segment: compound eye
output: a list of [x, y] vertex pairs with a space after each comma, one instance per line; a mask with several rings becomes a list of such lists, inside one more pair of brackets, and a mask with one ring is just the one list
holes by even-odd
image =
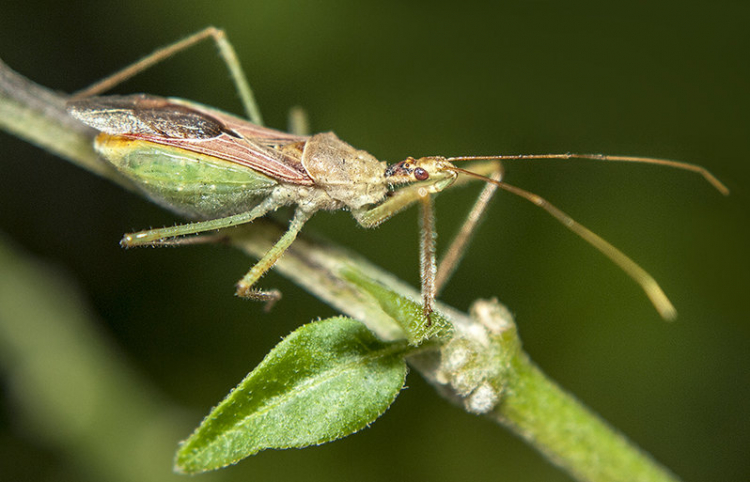
[[429, 173], [424, 169], [420, 167], [418, 167], [414, 169], [414, 174], [415, 178], [419, 181], [423, 181], [428, 179], [429, 177]]

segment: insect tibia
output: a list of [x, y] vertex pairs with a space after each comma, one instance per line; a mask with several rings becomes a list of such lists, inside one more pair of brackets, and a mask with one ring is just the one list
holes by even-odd
[[127, 234], [123, 236], [119, 243], [121, 247], [128, 249], [130, 248], [148, 245], [153, 243], [143, 243], [139, 242], [138, 235], [140, 233], [130, 233], [132, 234]]
[[120, 241], [120, 246], [127, 249], [131, 248], [149, 246], [153, 247], [162, 246], [166, 246], [182, 244], [191, 244], [188, 242], [181, 242], [182, 240], [174, 238], [164, 237], [153, 238], [147, 230], [142, 232], [126, 234]]
[[184, 237], [174, 238], [164, 238], [145, 242], [136, 238], [135, 234], [126, 234], [120, 241], [121, 247], [128, 249], [130, 248], [146, 246], [158, 247], [169, 246], [182, 246], [223, 242], [227, 240], [227, 236], [221, 233], [213, 234], [201, 234]]

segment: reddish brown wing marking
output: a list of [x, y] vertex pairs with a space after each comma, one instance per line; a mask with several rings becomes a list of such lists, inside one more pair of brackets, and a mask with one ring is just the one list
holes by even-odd
[[108, 134], [147, 140], [154, 143], [171, 146], [229, 161], [252, 169], [284, 182], [302, 185], [315, 184], [301, 164], [299, 148], [283, 149], [289, 145], [304, 144], [308, 138], [304, 136], [297, 136], [255, 125], [236, 117], [217, 111], [182, 101], [138, 94], [139, 95], [92, 97], [68, 103], [68, 110], [72, 115], [88, 125]]
[[147, 140], [154, 143], [177, 147], [194, 152], [223, 159], [252, 169], [284, 182], [302, 185], [313, 185], [314, 181], [307, 174], [299, 160], [278, 151], [258, 145], [243, 138], [237, 138], [223, 132], [220, 136], [208, 139], [176, 139], [145, 135], [129, 134], [122, 136]]

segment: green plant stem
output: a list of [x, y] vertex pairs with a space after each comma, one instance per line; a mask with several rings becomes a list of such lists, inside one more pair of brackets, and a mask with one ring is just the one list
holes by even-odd
[[544, 453], [554, 463], [564, 468], [578, 480], [615, 481], [627, 480], [643, 482], [652, 481], [678, 480], [676, 476], [659, 464], [583, 405], [574, 397], [563, 390], [547, 377], [523, 352], [513, 359], [514, 376], [506, 387], [506, 393], [501, 402], [489, 416], [507, 427]]
[[85, 169], [119, 184], [129, 190], [135, 190], [131, 183], [117, 173], [115, 169], [100, 159], [93, 149], [92, 140], [97, 132], [67, 115], [65, 107], [66, 97], [40, 86], [11, 70], [5, 63], [0, 60], [0, 127], [19, 137]]
[[[679, 480], [545, 376], [519, 349], [502, 380], [495, 380], [495, 388], [502, 389], [501, 402], [487, 416], [510, 429], [575, 478], [582, 481], [672, 481]], [[413, 288], [360, 257], [329, 242], [300, 237], [275, 266], [280, 272], [340, 311], [363, 322], [381, 338], [388, 340], [404, 337], [399, 323], [382, 310], [377, 300], [343, 274], [349, 270], [376, 281], [399, 295], [419, 300], [420, 296]], [[71, 121], [63, 109], [64, 97], [32, 84], [0, 63], [0, 125], [16, 135], [127, 188], [133, 189], [128, 182], [98, 161], [92, 147], [93, 132]], [[262, 256], [284, 231], [271, 221], [262, 220], [249, 226], [231, 230], [230, 243], [256, 258]], [[457, 403], [463, 403], [464, 397], [441, 380], [436, 352], [432, 351], [411, 358], [410, 362], [423, 376], [432, 382], [443, 396]], [[477, 320], [439, 303], [437, 309], [459, 329], [470, 333]], [[67, 139], [61, 144], [46, 139]], [[515, 337], [510, 345], [521, 346]]]

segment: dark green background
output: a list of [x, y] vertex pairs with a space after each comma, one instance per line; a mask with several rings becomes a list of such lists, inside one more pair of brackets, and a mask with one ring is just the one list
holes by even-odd
[[[744, 2], [716, 2], [701, 8], [681, 2], [631, 2], [626, 4], [539, 2], [477, 2], [317, 1], [199, 2], [118, 1], [15, 2], [0, 8], [0, 57], [13, 68], [44, 85], [65, 91], [79, 89], [157, 48], [210, 24], [225, 28], [249, 76], [268, 124], [283, 129], [290, 106], [306, 107], [315, 131], [327, 130], [387, 161], [423, 155], [589, 152], [673, 158], [704, 165], [730, 186], [733, 195], [725, 199], [694, 174], [648, 166], [546, 161], [507, 164], [507, 181], [541, 194], [630, 255], [659, 280], [681, 315], [675, 324], [663, 323], [635, 284], [597, 252], [527, 202], [499, 193], [484, 226], [442, 299], [463, 309], [475, 298], [496, 296], [514, 311], [526, 349], [543, 369], [686, 480], [745, 481], [750, 477], [749, 353], [748, 340], [750, 138], [750, 16]], [[272, 272], [261, 285], [280, 288], [286, 296], [271, 314], [233, 296], [233, 284], [251, 264], [238, 253], [218, 247], [123, 251], [116, 243], [123, 232], [174, 223], [176, 217], [2, 132], [0, 136], [0, 228], [28, 250], [72, 274], [90, 300], [101, 323], [139, 373], [169, 398], [193, 411], [196, 423], [285, 333], [310, 320], [335, 312]], [[438, 397], [415, 373], [391, 410], [369, 430], [333, 444], [301, 451], [266, 452], [229, 469], [231, 480], [569, 480], [513, 436], [489, 422], [461, 412]], [[119, 91], [181, 96], [240, 113], [239, 103], [212, 46], [203, 45], [122, 86]], [[374, 231], [360, 229], [346, 213], [317, 215], [306, 229], [336, 239], [404, 278], [417, 283], [417, 219], [409, 211]], [[34, 445], [13, 422], [13, 406], [5, 401], [1, 406], [0, 464], [28, 464], [30, 478], [53, 480], [67, 461]], [[444, 241], [460, 222], [475, 193], [469, 189], [438, 197], [438, 228]]]

